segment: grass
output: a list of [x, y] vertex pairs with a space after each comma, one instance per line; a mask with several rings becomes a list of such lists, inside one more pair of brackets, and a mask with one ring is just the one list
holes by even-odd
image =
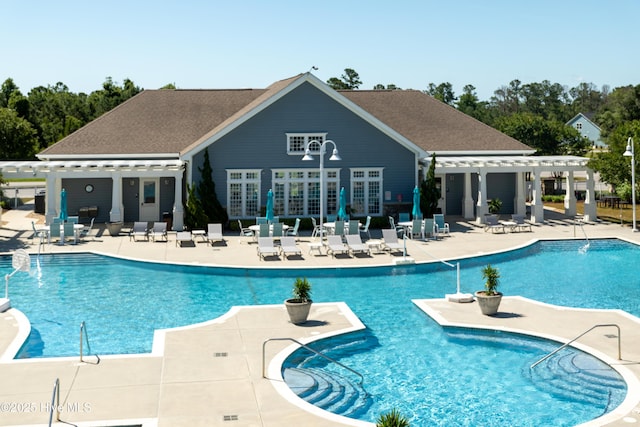
[[[608, 221], [616, 223], [622, 222], [626, 224], [632, 224], [633, 213], [632, 206], [628, 205], [629, 206], [618, 208], [602, 207], [598, 206], [596, 211], [598, 218]], [[564, 204], [562, 203], [544, 202], [544, 206], [556, 209], [563, 213], [564, 210]], [[584, 205], [582, 201], [578, 201], [576, 207], [577, 213], [582, 214], [584, 213]]]

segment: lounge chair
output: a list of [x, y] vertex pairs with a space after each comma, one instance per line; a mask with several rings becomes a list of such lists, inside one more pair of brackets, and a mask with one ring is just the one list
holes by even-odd
[[280, 252], [286, 260], [288, 255], [301, 255], [301, 251], [297, 245], [295, 241], [295, 237], [289, 236], [283, 236], [280, 240]]
[[167, 227], [167, 222], [154, 222], [152, 229], [148, 232], [154, 242], [158, 239], [164, 239], [165, 242], [168, 242]]
[[504, 234], [505, 230], [505, 229], [504, 225], [499, 222], [497, 216], [491, 215], [486, 215], [485, 218], [484, 230], [486, 233], [489, 229], [493, 233], [497, 230], [501, 229]]
[[391, 229], [382, 229], [383, 239], [383, 250], [388, 250], [390, 253], [394, 251], [404, 251], [404, 245], [399, 242], [395, 230]]
[[364, 227], [361, 223], [360, 226], [360, 233], [366, 233], [368, 239], [371, 239], [369, 229], [371, 221], [371, 216], [367, 216], [366, 223], [365, 221]]
[[342, 240], [342, 236], [338, 235], [328, 235], [327, 238], [327, 254], [331, 254], [335, 258], [335, 253], [344, 253], [349, 254], [349, 247], [343, 244]]
[[439, 235], [449, 235], [450, 233], [450, 229], [449, 224], [445, 222], [444, 218], [444, 214], [434, 214], [433, 217], [435, 224], [435, 232], [436, 236]]
[[207, 235], [207, 239], [212, 246], [214, 242], [219, 241], [225, 242], [222, 232], [222, 223], [209, 223], [208, 226]]
[[258, 240], [257, 254], [262, 261], [265, 258], [263, 257], [273, 255], [279, 258], [279, 248], [275, 247], [273, 238], [269, 237], [259, 237]]
[[525, 220], [524, 215], [518, 214], [512, 214], [512, 222], [516, 224], [514, 228], [519, 228], [517, 229], [521, 231], [527, 227], [529, 231], [533, 231], [532, 230], [531, 224], [526, 221]]
[[134, 242], [135, 240], [136, 242], [138, 237], [142, 237], [144, 240], [148, 240], [148, 229], [147, 222], [134, 222], [134, 224], [129, 234], [130, 240], [133, 238]]
[[370, 256], [370, 249], [367, 245], [363, 244], [359, 234], [350, 234], [346, 235], [347, 245], [352, 255], [355, 255], [355, 253], [365, 253]]

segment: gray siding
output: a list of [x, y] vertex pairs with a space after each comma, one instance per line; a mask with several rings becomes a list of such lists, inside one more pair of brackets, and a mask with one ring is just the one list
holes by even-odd
[[502, 206], [500, 214], [510, 214], [515, 212], [515, 208], [514, 204], [516, 183], [516, 175], [513, 173], [489, 173], [487, 176], [487, 199], [499, 198], [502, 202]]
[[[398, 194], [402, 194], [403, 200], [411, 200], [417, 164], [414, 154], [309, 84], [304, 84], [210, 146], [209, 153], [217, 195], [220, 202], [226, 206], [226, 169], [262, 169], [261, 184], [261, 204], [265, 204], [267, 191], [271, 186], [271, 170], [279, 168], [319, 168], [319, 158], [312, 162], [303, 162], [300, 155], [287, 155], [286, 132], [310, 133], [315, 132], [327, 132], [327, 138], [334, 141], [337, 145], [342, 161], [328, 162], [330, 153], [325, 156], [325, 168], [340, 168], [340, 184], [347, 192], [347, 200], [350, 200], [350, 167], [383, 167], [384, 186], [382, 190], [392, 192], [392, 203], [396, 201]], [[196, 184], [200, 179], [198, 168], [202, 168], [203, 156], [202, 152], [193, 158], [192, 181]]]
[[[108, 221], [111, 207], [112, 187], [110, 178], [89, 178], [85, 179], [61, 179], [62, 186], [65, 190], [67, 198], [67, 211], [69, 216], [75, 216], [79, 214], [80, 208], [95, 206], [98, 207], [98, 215], [95, 221], [100, 222]], [[89, 193], [85, 192], [85, 188], [88, 184], [92, 185], [94, 189]]]

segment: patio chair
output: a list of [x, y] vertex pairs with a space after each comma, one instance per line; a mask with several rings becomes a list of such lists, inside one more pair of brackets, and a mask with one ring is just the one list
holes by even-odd
[[348, 234], [346, 237], [347, 245], [352, 255], [355, 255], [355, 253], [365, 253], [370, 256], [370, 249], [367, 245], [363, 244], [359, 234]]
[[240, 233], [240, 236], [251, 237], [255, 236], [254, 235], [254, 232], [249, 228], [247, 228], [243, 227], [241, 220], [237, 220], [238, 222], [239, 229]]
[[383, 241], [383, 250], [388, 250], [390, 253], [394, 251], [404, 251], [404, 245], [399, 242], [398, 237], [394, 230], [390, 229], [382, 229]]
[[265, 217], [256, 217], [256, 224], [258, 224], [259, 225], [268, 223], [267, 218]]
[[311, 237], [314, 238], [323, 236], [324, 232], [322, 225], [319, 225], [314, 217], [311, 217], [311, 218], [313, 229]]
[[78, 224], [79, 222], [79, 216], [68, 216], [67, 221], [68, 222], [75, 224]]
[[532, 227], [531, 224], [526, 221], [525, 220], [524, 215], [520, 214], [512, 214], [512, 222], [516, 223], [515, 227], [517, 227], [520, 231], [526, 228], [530, 231], [532, 231]]
[[344, 245], [342, 241], [342, 236], [338, 235], [328, 235], [327, 238], [327, 254], [331, 254], [335, 258], [335, 253], [344, 253], [349, 254], [349, 250], [348, 246]]
[[95, 240], [95, 237], [91, 234], [94, 226], [95, 217], [92, 217], [89, 226], [85, 226], [80, 232], [80, 240], [84, 240], [87, 237], [91, 237], [92, 240]]
[[359, 233], [366, 233], [368, 239], [371, 239], [369, 229], [371, 221], [371, 216], [367, 216], [367, 217], [366, 221], [364, 225], [360, 224], [359, 223], [360, 227]]
[[74, 228], [74, 223], [70, 222], [65, 222], [63, 225], [63, 235], [64, 233], [63, 239], [61, 239], [63, 245], [65, 241], [69, 240], [73, 240], [73, 244], [77, 244], [77, 236], [76, 232]]
[[501, 229], [504, 234], [505, 230], [504, 225], [499, 222], [497, 216], [493, 215], [486, 215], [485, 218], [484, 230], [486, 233], [489, 229], [493, 233], [497, 230]]
[[271, 234], [275, 241], [276, 240], [280, 240], [280, 239], [283, 235], [283, 223], [279, 222], [277, 222], [272, 224], [272, 230]]
[[168, 242], [167, 226], [167, 222], [154, 222], [153, 226], [149, 232], [150, 237], [154, 242], [158, 239], [162, 239], [166, 242]]
[[358, 235], [359, 237], [360, 229], [360, 225], [359, 221], [355, 220], [350, 220], [348, 224], [348, 228], [347, 233], [349, 235]]
[[259, 226], [258, 237], [270, 237], [270, 225], [267, 223], [260, 223]]
[[412, 239], [413, 239], [417, 236], [424, 239], [425, 235], [423, 227], [423, 221], [420, 219], [413, 219], [411, 225], [408, 230], [408, 236]]
[[222, 223], [209, 223], [207, 227], [208, 227], [207, 234], [207, 240], [212, 244], [217, 241], [225, 242], [222, 232]]
[[394, 218], [392, 216], [388, 216], [388, 218], [391, 229], [395, 231], [397, 237], [399, 235], [404, 235], [405, 232], [404, 227], [398, 226], [396, 226]]
[[287, 230], [286, 232], [286, 236], [292, 236], [295, 238], [299, 237], [298, 236], [298, 232], [301, 221], [301, 219], [300, 218], [296, 218], [294, 227]]
[[32, 225], [33, 234], [31, 238], [32, 241], [39, 237], [40, 243], [43, 243], [45, 238], [47, 234], [45, 230], [38, 230], [35, 228], [35, 224], [33, 220], [32, 222], [31, 221]]
[[301, 255], [301, 250], [297, 245], [295, 241], [295, 237], [289, 236], [282, 236], [280, 243], [280, 252], [286, 260], [288, 255]]
[[407, 222], [411, 220], [410, 218], [410, 214], [408, 213], [399, 213], [399, 222]]
[[444, 218], [444, 214], [434, 214], [433, 217], [435, 224], [435, 231], [436, 235], [449, 235], [450, 233], [450, 229], [449, 224], [445, 222]]
[[259, 237], [258, 242], [257, 253], [260, 259], [263, 261], [265, 256], [274, 256], [279, 257], [279, 249], [275, 247], [273, 238], [269, 237]]
[[134, 242], [135, 240], [136, 242], [138, 237], [142, 237], [144, 240], [148, 240], [148, 227], [147, 222], [134, 222], [134, 224], [129, 234], [130, 240], [133, 238]]
[[342, 236], [344, 233], [344, 221], [335, 221], [334, 223], [334, 227], [333, 234], [338, 236]]
[[436, 226], [435, 222], [433, 218], [428, 218], [424, 220], [424, 231], [423, 231], [425, 238], [433, 238], [437, 240]]

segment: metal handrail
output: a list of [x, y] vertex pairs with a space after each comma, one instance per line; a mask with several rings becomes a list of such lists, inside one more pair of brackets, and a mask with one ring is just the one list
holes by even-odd
[[54, 385], [51, 402], [51, 405], [49, 409], [50, 414], [49, 417], [49, 427], [53, 426], [52, 425], [53, 417], [54, 410], [55, 410], [56, 416], [55, 420], [56, 422], [60, 421], [60, 394], [59, 387], [60, 385], [59, 378], [56, 378]]
[[335, 363], [340, 366], [360, 377], [360, 385], [364, 391], [364, 376], [360, 373], [355, 370], [332, 358], [292, 338], [286, 337], [284, 338], [270, 338], [264, 341], [262, 347], [262, 377], [266, 379], [266, 369], [265, 364], [266, 360], [265, 353], [266, 344], [271, 341], [289, 341], [293, 342], [317, 355], [324, 358], [329, 361]]
[[544, 361], [571, 344], [589, 332], [597, 328], [602, 327], [613, 327], [617, 328], [618, 332], [617, 339], [618, 337], [618, 360], [621, 360], [621, 332], [620, 327], [616, 324], [599, 324], [595, 325], [568, 342], [564, 344], [555, 350], [545, 356], [530, 366], [530, 369], [532, 369], [539, 364]]
[[[80, 327], [80, 340], [79, 344], [80, 362], [84, 362], [83, 357], [83, 335], [85, 339], [90, 352], [90, 347], [89, 342], [85, 321], [82, 321]], [[100, 357], [96, 354], [95, 354], [97, 361], [98, 365], [100, 362]]]

